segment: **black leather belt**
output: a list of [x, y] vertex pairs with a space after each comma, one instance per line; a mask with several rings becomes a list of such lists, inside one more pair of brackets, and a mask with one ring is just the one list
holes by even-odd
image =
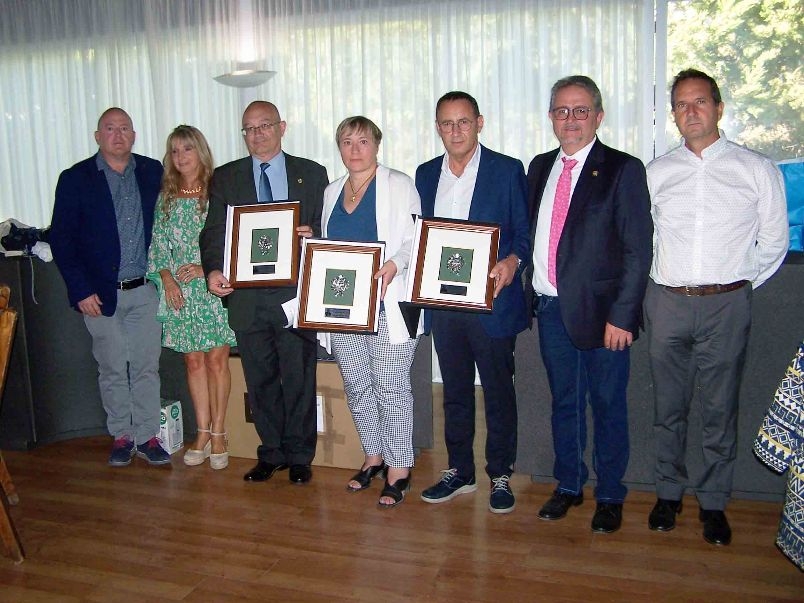
[[117, 289], [125, 291], [137, 288], [145, 284], [146, 280], [145, 277], [140, 277], [138, 278], [130, 279], [118, 282], [116, 287]]
[[737, 290], [747, 285], [749, 281], [745, 280], [738, 281], [726, 284], [718, 284], [691, 286], [680, 286], [676, 287], [668, 286], [663, 286], [668, 290], [672, 292], [688, 296], [705, 296], [729, 292]]

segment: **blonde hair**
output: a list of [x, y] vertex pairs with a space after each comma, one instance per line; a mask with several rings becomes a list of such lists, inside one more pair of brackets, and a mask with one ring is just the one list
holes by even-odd
[[165, 155], [163, 159], [164, 170], [161, 187], [163, 216], [166, 221], [179, 194], [181, 177], [172, 160], [172, 151], [174, 143], [179, 142], [189, 143], [197, 151], [199, 158], [199, 180], [201, 184], [201, 189], [198, 199], [198, 211], [200, 215], [206, 210], [208, 198], [208, 188], [214, 169], [214, 161], [208, 143], [201, 131], [191, 125], [178, 125], [167, 138]]

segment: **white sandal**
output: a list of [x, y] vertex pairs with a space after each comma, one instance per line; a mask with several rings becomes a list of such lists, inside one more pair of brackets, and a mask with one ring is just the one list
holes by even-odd
[[[211, 453], [211, 438], [206, 444], [202, 450], [188, 448], [184, 455], [184, 464], [190, 466], [195, 466], [203, 464], [206, 459], [210, 457]], [[198, 428], [197, 431], [203, 433], [211, 433], [210, 429], [206, 429]]]
[[[222, 453], [211, 453], [209, 456], [211, 468], [215, 470], [225, 469], [228, 465], [229, 459], [229, 452], [227, 450]], [[218, 433], [214, 432], [211, 432], [211, 437], [220, 436], [224, 437], [224, 445], [228, 448], [227, 432]]]

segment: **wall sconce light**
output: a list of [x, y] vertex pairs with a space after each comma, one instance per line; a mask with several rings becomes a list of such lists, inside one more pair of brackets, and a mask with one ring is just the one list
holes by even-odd
[[277, 73], [274, 71], [259, 69], [255, 63], [238, 63], [237, 68], [231, 72], [219, 75], [214, 77], [215, 80], [223, 85], [240, 88], [252, 88], [263, 84]]

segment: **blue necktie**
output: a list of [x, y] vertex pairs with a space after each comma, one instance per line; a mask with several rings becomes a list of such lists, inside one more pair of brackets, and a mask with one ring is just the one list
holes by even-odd
[[259, 202], [262, 203], [271, 203], [274, 201], [269, 179], [266, 171], [270, 164], [268, 163], [260, 163], [261, 173], [260, 179]]

